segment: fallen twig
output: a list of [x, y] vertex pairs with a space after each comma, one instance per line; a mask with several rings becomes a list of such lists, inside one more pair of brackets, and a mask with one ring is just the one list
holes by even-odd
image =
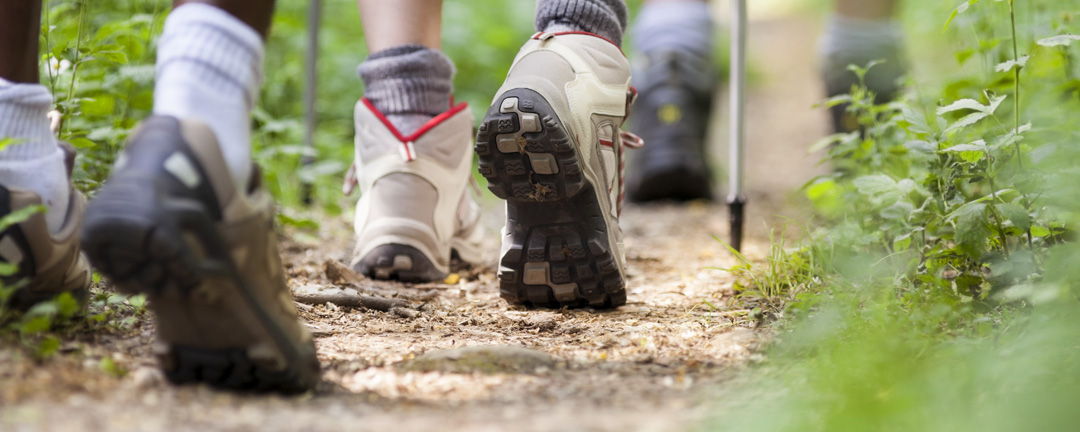
[[395, 299], [366, 295], [362, 295], [355, 290], [348, 288], [325, 287], [314, 285], [308, 285], [297, 288], [294, 292], [294, 299], [301, 303], [314, 305], [330, 303], [341, 306], [363, 308], [382, 311], [389, 311], [394, 308], [412, 309], [407, 301], [402, 299]]

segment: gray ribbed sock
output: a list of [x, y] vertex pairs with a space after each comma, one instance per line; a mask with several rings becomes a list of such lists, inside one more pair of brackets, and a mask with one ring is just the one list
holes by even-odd
[[627, 8], [624, 0], [537, 0], [535, 19], [535, 30], [545, 32], [582, 31], [596, 34], [621, 45], [623, 33], [627, 26]]
[[52, 233], [60, 230], [66, 217], [70, 194], [70, 188], [63, 153], [58, 146], [47, 116], [53, 100], [48, 90], [42, 85], [13, 83], [0, 79], [0, 142], [8, 141], [7, 146], [0, 150], [0, 185], [27, 189], [38, 194], [48, 209], [46, 216], [47, 226]]
[[358, 68], [358, 73], [365, 85], [365, 96], [402, 134], [409, 135], [432, 118], [450, 109], [454, 66], [450, 59], [440, 51], [416, 44], [409, 44], [391, 48], [371, 54]]

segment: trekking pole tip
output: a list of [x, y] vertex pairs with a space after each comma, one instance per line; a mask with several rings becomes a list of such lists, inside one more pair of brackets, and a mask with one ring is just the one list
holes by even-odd
[[741, 252], [741, 248], [743, 236], [743, 231], [745, 220], [745, 207], [747, 200], [745, 196], [741, 195], [733, 195], [728, 197], [730, 232], [730, 245], [736, 251]]

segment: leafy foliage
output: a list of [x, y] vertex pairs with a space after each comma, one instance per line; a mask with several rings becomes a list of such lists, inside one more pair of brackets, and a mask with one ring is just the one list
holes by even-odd
[[[970, 1], [948, 10], [933, 2], [907, 2], [914, 14], [946, 20], [947, 33], [928, 36], [917, 57], [955, 59], [956, 65], [928, 67], [909, 81], [908, 97], [878, 106], [863, 86], [824, 105], [848, 104], [862, 131], [830, 137], [818, 143], [835, 172], [809, 181], [804, 190], [826, 222], [811, 235], [811, 250], [829, 282], [788, 301], [768, 363], [755, 371], [749, 385], [733, 393], [711, 430], [970, 430], [1071, 429], [1079, 419], [1071, 407], [1080, 401], [1080, 364], [1074, 352], [1080, 341], [1080, 271], [1073, 263], [1080, 254], [1073, 231], [1080, 220], [1077, 132], [1070, 114], [1080, 109], [1079, 75], [1075, 65], [1075, 1]], [[852, 68], [860, 77], [872, 66]]]

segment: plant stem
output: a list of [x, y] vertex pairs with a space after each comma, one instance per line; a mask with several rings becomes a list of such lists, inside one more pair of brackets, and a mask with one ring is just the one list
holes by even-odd
[[[1015, 95], [1014, 100], [1014, 130], [1019, 134], [1020, 122], [1020, 109], [1021, 81], [1020, 74], [1022, 66], [1018, 65], [1014, 69], [1014, 91]], [[1014, 58], [1015, 61], [1019, 61], [1018, 47], [1014, 4], [1014, 0], [1009, 0], [1010, 18], [1011, 23], [1012, 43]], [[1014, 143], [1016, 151], [1016, 156], [1019, 168], [1023, 170], [1023, 166], [1019, 141]]]
[[[1007, 242], [1007, 238], [1004, 231], [1001, 217], [998, 214], [996, 210], [996, 201], [1006, 202], [998, 195], [994, 182], [993, 175], [988, 168], [986, 174], [994, 199], [991, 200], [988, 207], [993, 218], [998, 232], [998, 236], [1001, 243], [1005, 258], [1008, 259], [1010, 254]], [[989, 152], [987, 152], [987, 163], [990, 164]]]
[[[75, 83], [77, 79], [81, 57], [81, 46], [86, 6], [86, 2], [79, 2], [80, 8], [76, 46], [74, 60], [72, 63], [72, 74], [71, 81], [69, 84], [68, 94], [65, 102], [69, 102], [72, 100], [74, 91]], [[66, 114], [71, 114], [70, 112]]]
[[[50, 1], [46, 0], [43, 11], [46, 25], [46, 30], [44, 34], [46, 53], [49, 53], [48, 58], [52, 58], [51, 44], [50, 39], [51, 27], [49, 15], [50, 13]], [[56, 95], [56, 78], [53, 74], [54, 71], [50, 62], [46, 59], [46, 70], [48, 71], [50, 84], [50, 93]]]

